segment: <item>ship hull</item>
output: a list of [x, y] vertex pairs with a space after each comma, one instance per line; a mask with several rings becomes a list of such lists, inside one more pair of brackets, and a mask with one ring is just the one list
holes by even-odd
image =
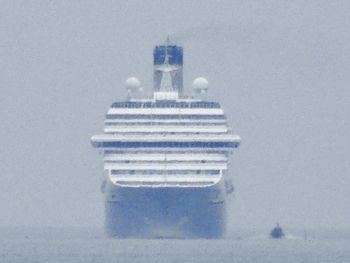
[[106, 192], [105, 213], [105, 228], [109, 237], [130, 238], [221, 238], [225, 232], [226, 222], [226, 208], [225, 200], [226, 194], [223, 185], [220, 183], [213, 186], [207, 187], [193, 187], [173, 188], [167, 187], [161, 188], [143, 187], [139, 188], [127, 187], [110, 186]]

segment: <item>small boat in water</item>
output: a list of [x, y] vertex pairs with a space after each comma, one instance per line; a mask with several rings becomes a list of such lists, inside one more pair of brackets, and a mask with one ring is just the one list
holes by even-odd
[[280, 239], [284, 237], [285, 236], [283, 231], [281, 227], [280, 227], [278, 223], [277, 224], [272, 230], [270, 233], [270, 237], [274, 239]]

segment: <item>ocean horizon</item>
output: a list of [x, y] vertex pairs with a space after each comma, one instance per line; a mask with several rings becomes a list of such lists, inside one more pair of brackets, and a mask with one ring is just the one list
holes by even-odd
[[196, 239], [185, 240], [177, 239], [113, 239], [105, 237], [103, 228], [91, 227], [0, 227], [0, 262], [12, 262], [16, 263], [23, 262], [134, 262], [254, 262], [294, 262], [333, 262], [338, 263], [349, 262], [350, 256], [350, 229], [336, 229], [324, 228], [307, 230], [306, 240], [304, 229], [294, 229], [286, 232], [286, 238], [282, 240], [276, 240], [270, 239], [267, 232], [260, 229], [234, 229], [223, 239], [216, 240]]

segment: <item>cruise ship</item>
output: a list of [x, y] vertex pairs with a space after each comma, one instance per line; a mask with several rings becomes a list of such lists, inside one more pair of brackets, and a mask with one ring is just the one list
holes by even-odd
[[100, 149], [104, 157], [104, 177], [101, 189], [105, 197], [105, 224], [106, 232], [110, 237], [129, 238], [221, 238], [225, 233], [227, 196], [233, 192], [232, 175], [230, 161], [234, 149], [240, 146], [240, 137], [229, 130], [225, 113], [219, 103], [207, 100], [208, 81], [203, 78], [195, 79], [188, 95], [185, 95], [183, 87], [183, 47], [170, 43], [168, 39], [164, 44], [156, 46], [153, 51], [154, 75], [153, 96], [144, 96], [139, 80], [133, 77], [126, 80], [127, 100], [113, 103], [106, 115], [103, 134], [95, 135], [91, 138], [92, 146]]

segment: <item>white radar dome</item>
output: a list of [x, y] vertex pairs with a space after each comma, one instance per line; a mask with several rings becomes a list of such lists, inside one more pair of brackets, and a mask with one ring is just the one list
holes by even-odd
[[193, 82], [192, 87], [195, 92], [202, 93], [206, 92], [208, 89], [208, 80], [202, 77], [200, 77], [196, 78]]
[[125, 81], [125, 83], [126, 89], [132, 91], [136, 91], [140, 89], [140, 81], [135, 77], [131, 77], [129, 78]]

